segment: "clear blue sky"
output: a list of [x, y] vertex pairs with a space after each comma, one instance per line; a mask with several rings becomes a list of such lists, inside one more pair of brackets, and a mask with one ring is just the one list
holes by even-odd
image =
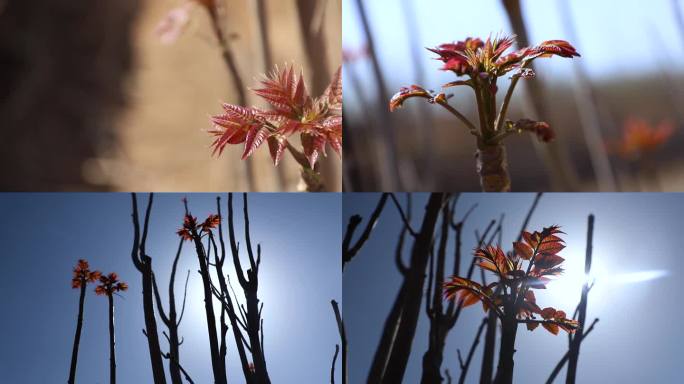
[[[25, 194], [0, 194], [2, 265], [0, 272], [0, 339], [0, 376], [4, 383], [40, 384], [67, 382], [79, 292], [70, 288], [71, 271], [78, 258], [86, 258], [93, 267], [105, 272], [116, 271], [131, 288], [115, 299], [118, 376], [121, 383], [152, 383], [146, 341], [141, 331], [144, 326], [142, 307], [140, 275], [133, 266], [130, 257], [132, 234], [130, 199], [128, 194]], [[261, 243], [263, 252], [260, 283], [260, 297], [264, 303], [265, 351], [270, 375], [275, 383], [297, 382], [304, 383], [329, 381], [331, 358], [339, 338], [330, 299], [341, 301], [341, 282], [339, 262], [341, 207], [339, 194], [249, 194], [252, 240]], [[177, 293], [181, 291], [187, 269], [191, 271], [186, 313], [180, 331], [185, 340], [181, 348], [181, 360], [197, 384], [212, 382], [201, 286], [196, 256], [188, 246], [180, 258]], [[108, 341], [106, 300], [88, 290], [77, 378], [80, 383], [108, 383]], [[148, 249], [161, 285], [166, 286], [171, 263], [177, 244], [175, 232], [181, 224], [183, 213], [181, 194], [157, 194], [153, 209]], [[215, 194], [188, 194], [191, 212], [202, 219], [215, 211]], [[244, 382], [234, 348], [228, 352], [229, 380], [233, 383]], [[236, 226], [242, 239], [242, 195], [236, 194]], [[139, 204], [144, 208], [147, 195], [139, 195]], [[227, 196], [222, 194], [224, 214]]]
[[[561, 1], [569, 2], [578, 37], [572, 42], [583, 55], [581, 59], [593, 79], [643, 75], [650, 72], [663, 70], [680, 73], [684, 60], [684, 36], [676, 27], [672, 0], [653, 0], [646, 2], [638, 0], [608, 0], [604, 1], [584, 0], [523, 0], [522, 4], [531, 43], [554, 39], [570, 40], [559, 15]], [[432, 59], [435, 55], [423, 49], [472, 36], [486, 37], [499, 32], [512, 33], [500, 0], [467, 1], [463, 0], [372, 0], [365, 3], [376, 45], [377, 53], [392, 92], [400, 86], [417, 82], [411, 58], [411, 41], [420, 46], [426, 88], [434, 88], [453, 79], [453, 75], [437, 70], [442, 64]], [[348, 49], [357, 49], [365, 43], [356, 6], [356, 0], [343, 0], [343, 46]], [[573, 78], [570, 60], [553, 59], [556, 63], [540, 62], [537, 67], [538, 75], [548, 81], [566, 81]], [[371, 79], [370, 63], [366, 60], [354, 64], [353, 69], [364, 79]], [[406, 25], [406, 9], [402, 4], [408, 4], [417, 26], [415, 30]], [[365, 81], [366, 94], [371, 95], [373, 81]], [[353, 101], [353, 96], [346, 99]]]
[[[579, 383], [609, 382], [624, 383], [672, 383], [681, 381], [681, 367], [684, 363], [681, 346], [684, 335], [680, 320], [684, 314], [678, 295], [684, 288], [684, 260], [681, 256], [684, 241], [681, 232], [684, 215], [684, 194], [608, 194], [544, 194], [528, 227], [533, 230], [554, 224], [562, 225], [568, 247], [559, 254], [565, 258], [566, 274], [548, 285], [548, 290], [536, 292], [539, 306], [552, 306], [572, 313], [579, 299], [583, 273], [587, 218], [590, 213], [595, 213], [594, 258], [595, 285], [589, 296], [588, 318], [600, 317], [600, 321], [582, 345], [578, 375]], [[350, 379], [352, 383], [364, 382], [384, 323], [401, 281], [394, 264], [394, 249], [400, 226], [399, 216], [389, 202], [370, 239], [344, 271], [345, 318], [350, 350]], [[474, 230], [484, 228], [489, 221], [505, 213], [503, 243], [508, 250], [534, 198], [534, 194], [463, 194], [458, 203], [457, 214], [459, 218], [474, 202], [479, 204], [464, 227], [464, 264], [470, 261], [467, 252], [475, 247]], [[554, 336], [540, 328], [532, 333], [520, 327], [516, 344], [515, 383], [543, 383], [567, 348], [567, 339], [564, 335]], [[456, 348], [468, 350], [483, 314], [481, 306], [467, 307], [448, 338], [443, 367], [448, 367], [455, 378], [459, 376]], [[422, 356], [427, 347], [428, 321], [422, 309], [404, 383], [419, 382]], [[367, 218], [379, 198], [374, 194], [345, 194], [343, 214], [345, 222], [351, 214], [359, 213]], [[414, 229], [419, 226], [427, 195], [416, 194], [414, 198]], [[478, 383], [482, 349], [482, 342], [475, 355], [467, 382]], [[565, 382], [564, 370], [556, 382]], [[453, 250], [453, 236], [450, 245]]]

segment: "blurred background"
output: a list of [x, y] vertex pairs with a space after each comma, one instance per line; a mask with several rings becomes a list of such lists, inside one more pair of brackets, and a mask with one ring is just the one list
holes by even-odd
[[[557, 139], [549, 145], [542, 145], [531, 135], [514, 136], [506, 140], [513, 191], [673, 191], [684, 190], [684, 157], [676, 148], [682, 144], [684, 119], [684, 2], [679, 0], [652, 0], [647, 5], [637, 0], [614, 1], [568, 0], [539, 1], [529, 0], [438, 1], [434, 0], [343, 0], [343, 44], [345, 95], [345, 190], [391, 190], [424, 191], [447, 190], [480, 191], [474, 160], [475, 142], [460, 123], [449, 113], [420, 99], [408, 100], [402, 110], [389, 114], [388, 100], [402, 86], [416, 84], [438, 91], [443, 83], [455, 80], [455, 75], [439, 70], [443, 63], [432, 59], [437, 55], [423, 49], [473, 36], [483, 38], [500, 33], [517, 35], [520, 46], [535, 45], [545, 40], [564, 39], [572, 43], [583, 56], [572, 60], [556, 58], [535, 60], [537, 78], [519, 83], [508, 117], [513, 120], [523, 117], [547, 121], [557, 133]], [[467, 88], [452, 88], [455, 97], [449, 101], [474, 122], [476, 113], [473, 94]], [[508, 85], [509, 79], [499, 80], [499, 103]]]
[[[221, 112], [221, 102], [239, 104], [243, 92], [246, 104], [264, 106], [247, 88], [256, 85], [258, 79], [274, 65], [290, 63], [302, 68], [312, 94], [321, 93], [341, 60], [341, 0], [217, 0], [218, 24], [235, 61], [235, 71], [229, 71], [207, 7], [209, 0], [134, 0], [78, 1], [68, 0], [12, 1], [0, 0], [0, 124], [3, 133], [0, 145], [0, 189], [7, 190], [104, 190], [200, 191], [221, 190], [297, 191], [299, 168], [287, 154], [278, 168], [273, 167], [267, 149], [260, 149], [248, 162], [240, 160], [242, 146], [227, 149], [219, 159], [211, 155], [210, 116]], [[322, 166], [328, 190], [341, 190], [341, 160], [330, 150]]]

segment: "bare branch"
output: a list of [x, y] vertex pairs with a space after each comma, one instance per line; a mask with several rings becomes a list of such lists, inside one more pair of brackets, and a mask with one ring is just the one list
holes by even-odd
[[[560, 372], [562, 368], [568, 360], [570, 356], [570, 350], [568, 350], [560, 360], [550, 375], [545, 384], [552, 384], [556, 377]], [[591, 332], [594, 328], [595, 324], [600, 320], [596, 317], [586, 331], [582, 336], [580, 342], [584, 340]]]
[[235, 238], [235, 234], [233, 220], [234, 215], [233, 212], [233, 197], [232, 193], [229, 193], [228, 198], [228, 210], [229, 214], [228, 221], [229, 233], [229, 237], [231, 248], [232, 257], [234, 264], [239, 283], [243, 287], [247, 287], [247, 281], [245, 278], [244, 273], [242, 269], [240, 260], [239, 255], [239, 249]]
[[369, 238], [372, 231], [375, 226], [387, 200], [388, 194], [383, 192], [376, 207], [371, 214], [364, 230], [354, 245], [351, 246], [353, 235], [356, 229], [362, 220], [361, 216], [357, 215], [350, 216], [342, 246], [342, 262], [343, 268], [354, 257]]
[[534, 212], [542, 195], [542, 191], [536, 194], [536, 195], [532, 205], [527, 214], [522, 224], [517, 241], [521, 241], [522, 237], [522, 234], [526, 229], [528, 225], [532, 215]]
[[[332, 305], [336, 320], [342, 346], [342, 384], [347, 384], [348, 380], [347, 351], [347, 342], [345, 329], [341, 313], [340, 312], [338, 304], [335, 300], [331, 300], [331, 305]], [[334, 361], [333, 363], [333, 369], [334, 367]]]
[[184, 289], [184, 293], [181, 311], [179, 317], [177, 321], [177, 325], [180, 325], [181, 322], [184, 314], [185, 307], [187, 294], [187, 290], [190, 273], [189, 269], [187, 272], [185, 284]]
[[331, 372], [330, 376], [331, 384], [335, 384], [335, 366], [338, 354], [340, 349], [339, 344], [335, 344], [335, 350], [331, 366]]
[[[569, 354], [567, 376], [567, 384], [574, 384], [576, 380], [576, 376], [577, 366], [586, 317], [589, 288], [589, 283], [585, 281], [582, 290], [581, 298], [578, 307], [578, 321], [579, 325], [569, 345]], [[585, 261], [585, 275], [589, 275], [591, 271], [593, 244], [594, 215], [588, 215], [587, 239]]]
[[405, 214], [402, 208], [397, 199], [393, 193], [390, 193], [389, 196], [390, 196], [398, 211], [405, 227], [412, 236], [415, 237], [418, 235], [416, 231], [411, 227], [410, 222], [410, 215]]
[[[165, 314], [160, 296], [158, 286], [157, 288], [156, 278], [154, 274], [152, 274], [153, 289], [154, 295], [161, 319], [167, 327], [170, 325], [170, 321], [166, 314]], [[167, 338], [168, 340], [168, 335]]]
[[480, 337], [488, 322], [488, 317], [484, 317], [479, 327], [475, 337], [468, 353], [465, 363], [461, 365], [461, 372], [459, 380], [459, 384], [464, 384], [470, 364], [474, 355], [476, 349], [480, 341]]
[[177, 366], [180, 371], [183, 375], [186, 380], [189, 384], [194, 384], [194, 381], [193, 381], [188, 373], [182, 366], [179, 362], [172, 359], [171, 358], [169, 353], [164, 354], [163, 352], [162, 354], [163, 357], [170, 360], [173, 364]]
[[146, 243], [147, 237], [150, 218], [151, 210], [153, 202], [154, 194], [150, 192], [146, 210], [143, 229], [142, 236], [140, 244], [140, 252], [143, 257], [147, 256], [146, 249]]

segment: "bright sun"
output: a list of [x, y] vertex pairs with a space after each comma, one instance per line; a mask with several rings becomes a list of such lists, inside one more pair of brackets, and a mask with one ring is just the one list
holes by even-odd
[[584, 257], [567, 257], [564, 264], [565, 272], [548, 284], [547, 289], [536, 292], [541, 307], [550, 306], [565, 310], [570, 316], [579, 302], [583, 285], [587, 282], [592, 286], [590, 293], [590, 300], [595, 303], [601, 303], [613, 292], [617, 292], [616, 286], [632, 284], [639, 284], [664, 277], [669, 273], [664, 270], [618, 271], [608, 270], [600, 263], [599, 258], [595, 258], [592, 267], [592, 272], [588, 277], [584, 272]]

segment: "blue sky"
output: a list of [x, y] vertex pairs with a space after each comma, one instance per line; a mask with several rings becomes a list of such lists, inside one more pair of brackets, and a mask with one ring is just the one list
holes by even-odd
[[[86, 258], [93, 267], [105, 272], [115, 271], [131, 288], [115, 299], [116, 316], [118, 378], [121, 383], [147, 383], [152, 381], [146, 342], [142, 333], [143, 321], [140, 278], [130, 259], [132, 239], [130, 194], [34, 194], [0, 194], [2, 265], [0, 272], [0, 306], [4, 314], [0, 318], [0, 376], [3, 382], [37, 384], [67, 381], [79, 292], [70, 288], [71, 271], [78, 258]], [[263, 252], [260, 282], [260, 298], [264, 303], [265, 351], [270, 375], [274, 382], [324, 382], [329, 379], [332, 355], [339, 338], [330, 300], [342, 301], [339, 259], [341, 207], [339, 194], [264, 194], [249, 194], [252, 240], [261, 243]], [[196, 256], [190, 247], [186, 247], [179, 263], [176, 293], [181, 291], [187, 269], [191, 271], [186, 312], [180, 331], [185, 340], [181, 348], [181, 360], [197, 384], [212, 382], [201, 286]], [[84, 383], [108, 383], [107, 301], [88, 290], [77, 380]], [[177, 245], [176, 231], [182, 220], [182, 194], [157, 194], [153, 209], [148, 249], [161, 285], [166, 286], [171, 264]], [[215, 211], [215, 194], [188, 194], [192, 214], [202, 219]], [[244, 383], [234, 347], [227, 352], [229, 379], [232, 383]], [[237, 236], [242, 239], [241, 193], [235, 196]], [[144, 207], [147, 195], [139, 195], [139, 204]], [[227, 197], [224, 193], [222, 211], [226, 212]]]
[[[682, 363], [681, 342], [684, 332], [679, 324], [684, 312], [677, 294], [684, 289], [684, 261], [681, 257], [684, 240], [681, 235], [684, 200], [683, 194], [595, 194], [544, 194], [528, 227], [533, 230], [554, 224], [561, 225], [567, 246], [560, 254], [565, 258], [565, 274], [549, 285], [547, 290], [537, 292], [537, 302], [541, 307], [552, 306], [572, 313], [579, 299], [583, 275], [587, 217], [591, 213], [595, 214], [593, 275], [596, 283], [588, 299], [588, 319], [600, 318], [599, 323], [582, 345], [577, 382], [602, 382], [608, 376], [611, 382], [630, 383], [657, 382], [679, 382]], [[394, 249], [400, 221], [395, 209], [389, 202], [370, 239], [344, 271], [345, 318], [350, 350], [350, 380], [354, 383], [365, 381], [382, 327], [401, 282], [394, 263]], [[508, 250], [534, 198], [534, 194], [463, 194], [458, 202], [457, 216], [461, 217], [472, 204], [479, 204], [465, 225], [463, 237], [464, 264], [469, 261], [468, 251], [475, 247], [474, 230], [485, 228], [489, 221], [505, 213], [503, 243]], [[567, 339], [564, 335], [554, 336], [540, 328], [531, 333], [520, 327], [516, 344], [515, 383], [543, 383], [567, 348]], [[447, 340], [443, 367], [449, 367], [453, 377], [458, 377], [457, 349], [465, 350], [469, 348], [483, 314], [481, 306], [467, 307]], [[422, 356], [427, 347], [428, 322], [422, 310], [404, 382], [419, 382]], [[379, 198], [374, 194], [345, 194], [343, 215], [345, 222], [351, 214], [359, 213], [367, 218]], [[418, 228], [427, 195], [415, 194], [414, 199], [414, 228]], [[482, 349], [482, 342], [475, 355], [467, 382], [478, 383]], [[563, 382], [565, 377], [563, 370], [557, 382]], [[449, 246], [453, 250], [453, 235]], [[405, 195], [398, 195], [402, 202]]]
[[[551, 39], [570, 39], [559, 15], [561, 1], [568, 1], [578, 38], [572, 42], [582, 54], [581, 60], [593, 79], [636, 76], [655, 71], [680, 72], [684, 61], [684, 36], [676, 27], [672, 0], [653, 0], [646, 3], [639, 0], [604, 1], [582, 0], [522, 0], [522, 6], [532, 44]], [[468, 1], [464, 0], [374, 0], [365, 2], [380, 61], [390, 89], [416, 82], [415, 70], [411, 60], [411, 41], [415, 40], [420, 47], [426, 87], [435, 88], [452, 79], [453, 75], [439, 71], [440, 62], [433, 60], [434, 55], [422, 48], [462, 39], [467, 36], [486, 36], [500, 32], [511, 33], [506, 16], [499, 0]], [[356, 0], [343, 0], [343, 48], [356, 49], [365, 43], [357, 13]], [[551, 81], [567, 81], [573, 78], [571, 61], [558, 58], [537, 63], [538, 76]], [[370, 64], [365, 60], [353, 64], [353, 68], [363, 80], [371, 79]], [[415, 31], [406, 27], [406, 12], [403, 4], [408, 4], [417, 24]], [[373, 82], [365, 81], [368, 95], [371, 91]]]

